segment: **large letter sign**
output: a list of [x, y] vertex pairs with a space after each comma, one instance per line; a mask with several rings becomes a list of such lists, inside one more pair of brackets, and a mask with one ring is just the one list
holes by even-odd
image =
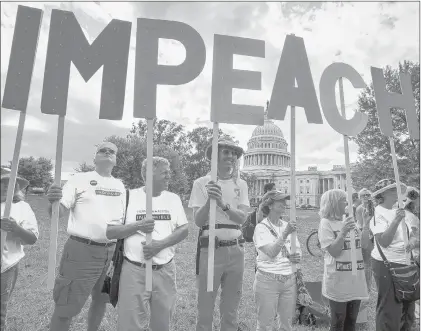
[[391, 93], [386, 90], [386, 81], [383, 75], [383, 70], [375, 67], [371, 67], [371, 71], [374, 91], [377, 108], [380, 129], [383, 134], [390, 137], [393, 136], [392, 118], [390, 113], [390, 109], [392, 107], [405, 109], [408, 128], [411, 139], [420, 139], [419, 126], [412, 89], [411, 76], [405, 73], [400, 73], [401, 93]]
[[[297, 37], [293, 35], [287, 35], [285, 41], [270, 101], [268, 111], [268, 117], [279, 120], [284, 120], [286, 112], [288, 106], [295, 106], [304, 108], [308, 122], [316, 124], [322, 124], [323, 122], [314, 85], [303, 38]], [[297, 87], [295, 87], [295, 80], [297, 83]]]
[[233, 69], [233, 54], [251, 56], [265, 58], [265, 42], [261, 40], [251, 39], [220, 35], [215, 35], [214, 40], [213, 72], [212, 81], [211, 121], [215, 122], [239, 124], [256, 124], [263, 125], [263, 115], [264, 108], [260, 106], [242, 105], [232, 103], [232, 88], [242, 89], [261, 90], [261, 72], [240, 70]]
[[352, 136], [356, 136], [366, 127], [368, 120], [368, 116], [360, 112], [356, 112], [353, 117], [354, 118], [348, 120], [339, 113], [336, 102], [335, 91], [336, 82], [342, 77], [347, 78], [355, 88], [363, 88], [366, 86], [361, 76], [354, 68], [347, 64], [343, 63], [333, 63], [326, 68], [323, 73], [320, 82], [320, 101], [326, 120], [332, 128], [343, 135]]
[[[206, 51], [204, 42], [199, 33], [193, 28], [185, 23], [172, 21], [138, 18], [137, 23], [136, 56], [135, 70], [134, 99], [134, 118], [155, 118], [156, 114], [156, 107], [157, 85], [180, 85], [185, 84], [193, 80], [200, 74], [204, 67], [206, 59]], [[178, 66], [158, 65], [158, 43], [160, 38], [176, 40], [183, 44], [186, 50], [186, 57], [184, 62]]]
[[41, 112], [48, 114], [66, 115], [70, 70], [70, 65], [72, 61], [86, 82], [98, 71], [100, 67], [104, 65], [100, 107], [100, 119], [118, 120], [122, 118], [123, 112], [130, 41], [131, 23], [113, 19], [90, 46], [77, 20], [72, 12], [52, 9], [51, 20], [42, 97], [41, 106]]
[[35, 59], [42, 16], [43, 14], [42, 10], [19, 5], [18, 8], [12, 45], [2, 103], [2, 108], [12, 109], [22, 111], [26, 111], [29, 95], [30, 86], [32, 77]]

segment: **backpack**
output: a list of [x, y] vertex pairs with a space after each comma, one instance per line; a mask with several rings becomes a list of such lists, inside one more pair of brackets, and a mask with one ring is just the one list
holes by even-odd
[[242, 233], [244, 238], [246, 242], [253, 242], [253, 237], [256, 225], [256, 217], [257, 209], [250, 213], [249, 213], [245, 221], [242, 226]]

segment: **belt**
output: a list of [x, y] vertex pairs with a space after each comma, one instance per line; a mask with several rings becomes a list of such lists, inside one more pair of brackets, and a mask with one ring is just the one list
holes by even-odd
[[[137, 266], [142, 268], [146, 268], [146, 264], [144, 263], [136, 262], [129, 259], [125, 256], [124, 255], [124, 259], [133, 264]], [[159, 270], [165, 266], [171, 263], [173, 259], [170, 260], [170, 261], [164, 264], [158, 265], [152, 265], [152, 270]]]
[[[220, 229], [224, 228], [229, 229], [233, 229], [240, 230], [240, 226], [239, 225], [231, 224], [215, 224], [215, 229]], [[205, 225], [201, 227], [201, 229], [202, 231], [209, 230], [209, 225]]]
[[266, 276], [268, 276], [273, 279], [283, 282], [285, 282], [290, 279], [296, 277], [296, 273], [293, 273], [289, 275], [276, 274], [268, 272], [263, 271], [259, 269], [257, 269], [257, 273], [258, 272]]
[[[215, 249], [217, 249], [219, 247], [224, 247], [237, 245], [246, 243], [244, 238], [238, 238], [231, 240], [219, 240], [219, 238], [215, 236]], [[209, 237], [200, 237], [199, 239], [200, 247], [209, 247]]]
[[89, 239], [79, 237], [71, 235], [70, 238], [71, 239], [85, 244], [97, 246], [108, 247], [116, 244], [116, 242], [102, 243], [96, 242]]

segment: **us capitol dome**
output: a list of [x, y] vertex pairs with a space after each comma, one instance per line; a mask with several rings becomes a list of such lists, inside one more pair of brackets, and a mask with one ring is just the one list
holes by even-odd
[[[253, 180], [252, 187], [249, 187], [249, 197], [251, 205], [257, 205], [261, 200], [264, 190], [263, 188], [265, 184], [271, 182], [275, 183], [277, 189], [285, 193], [290, 193], [290, 160], [291, 156], [288, 150], [288, 144], [281, 129], [271, 119], [267, 119], [267, 111], [265, 111], [265, 117], [263, 126], [257, 126], [254, 130], [247, 144], [247, 149], [244, 154], [243, 165], [241, 172], [252, 176]], [[345, 166], [339, 165], [334, 165], [331, 171], [318, 171], [317, 166], [310, 166], [307, 171], [296, 171], [296, 203], [298, 206], [303, 205], [308, 205], [319, 207], [321, 195], [327, 190], [335, 188], [341, 188], [346, 190], [346, 175]]]

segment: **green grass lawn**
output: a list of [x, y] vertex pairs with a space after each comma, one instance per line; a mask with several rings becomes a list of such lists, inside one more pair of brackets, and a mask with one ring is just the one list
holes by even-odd
[[[36, 244], [25, 248], [26, 256], [20, 263], [20, 271], [15, 290], [8, 309], [8, 331], [35, 331], [48, 330], [48, 325], [53, 309], [52, 291], [47, 290], [45, 282], [42, 286], [36, 286], [36, 280], [47, 273], [50, 223], [50, 219], [47, 211], [48, 203], [44, 196], [28, 196], [28, 201], [31, 205], [37, 217], [40, 233], [40, 238]], [[176, 255], [178, 295], [172, 330], [177, 331], [183, 331], [194, 330], [196, 314], [195, 259], [197, 232], [197, 227], [191, 223], [189, 237], [178, 245]], [[304, 220], [298, 223], [298, 238], [302, 247], [303, 255], [302, 267], [305, 280], [310, 281], [321, 280], [323, 271], [323, 259], [311, 257], [305, 247], [305, 241], [309, 232], [313, 229], [318, 227], [318, 217], [315, 211], [298, 211], [298, 216]], [[243, 292], [239, 313], [239, 320], [244, 331], [256, 329], [256, 317], [252, 289], [255, 262], [254, 249], [252, 245], [247, 243]], [[116, 310], [109, 304], [100, 331], [116, 331]], [[86, 331], [87, 312], [90, 303], [89, 299], [82, 312], [74, 319], [71, 330], [76, 331]], [[359, 325], [358, 330], [365, 331], [375, 330], [374, 324], [376, 293], [371, 295], [369, 323]], [[66, 227], [66, 222], [62, 219], [59, 226], [57, 264], [60, 259], [63, 246], [67, 238]], [[219, 330], [219, 299], [218, 297], [215, 310], [214, 319], [215, 330]], [[311, 329], [323, 331], [329, 330], [327, 324]], [[310, 327], [295, 326], [295, 331], [310, 330]], [[191, 211], [187, 210], [188, 219], [191, 220]]]

